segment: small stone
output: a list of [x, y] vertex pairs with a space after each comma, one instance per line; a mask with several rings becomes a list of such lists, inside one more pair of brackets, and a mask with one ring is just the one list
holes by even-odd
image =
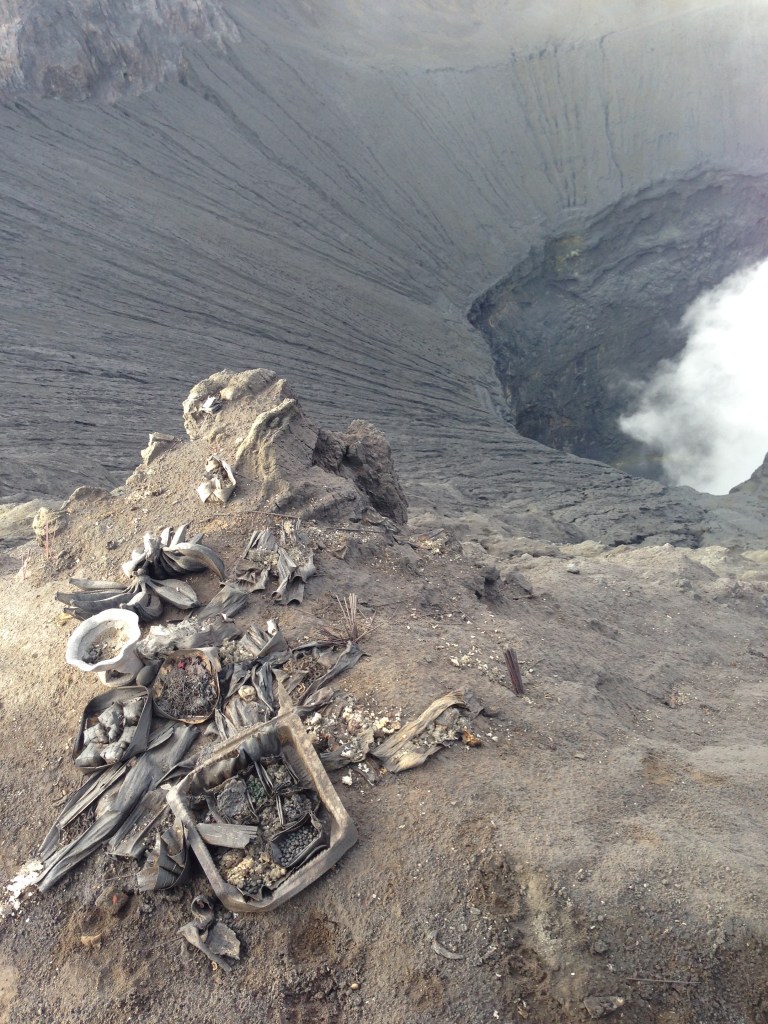
[[87, 745], [75, 759], [74, 764], [80, 768], [101, 767], [104, 763], [102, 752], [104, 748], [94, 743]]
[[359, 983], [353, 981], [350, 985], [350, 989], [354, 991], [358, 990], [360, 987]]
[[137, 725], [144, 709], [145, 701], [145, 697], [139, 697], [127, 702], [123, 705], [124, 725], [127, 727], [133, 727]]
[[580, 569], [576, 562], [569, 562], [566, 566], [566, 572], [577, 575], [580, 574]]
[[228, 780], [215, 791], [216, 806], [219, 813], [226, 820], [232, 822], [243, 822], [248, 819], [250, 812], [250, 804], [248, 800], [246, 785], [242, 778], [236, 777]]
[[129, 726], [124, 728], [122, 736], [120, 742], [126, 746], [130, 745], [133, 741], [135, 736], [136, 730], [136, 726]]
[[592, 945], [591, 950], [593, 954], [598, 955], [604, 955], [608, 952], [609, 946], [601, 939], [596, 939]]
[[625, 1005], [625, 1000], [623, 997], [613, 996], [589, 996], [584, 1001], [584, 1006], [591, 1019], [599, 1019], [608, 1016]]
[[106, 914], [102, 908], [92, 908], [84, 913], [80, 919], [80, 941], [83, 946], [87, 948], [98, 946], [107, 930]]
[[126, 906], [129, 900], [129, 895], [123, 891], [116, 888], [108, 888], [103, 891], [96, 900], [96, 906], [107, 911], [110, 916], [118, 916]]
[[582, 752], [577, 752], [573, 755], [575, 759], [584, 760], [588, 759], [587, 758], [586, 754]]

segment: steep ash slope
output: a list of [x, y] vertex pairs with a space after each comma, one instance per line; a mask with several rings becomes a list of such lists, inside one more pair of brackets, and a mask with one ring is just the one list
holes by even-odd
[[[504, 421], [504, 404], [486, 343], [464, 318], [474, 298], [508, 272], [536, 244], [646, 186], [710, 171], [752, 173], [764, 166], [768, 112], [753, 97], [764, 76], [768, 32], [758, 3], [644, 7], [642, 13], [590, 4], [524, 12], [500, 3], [460, 4], [444, 15], [427, 4], [388, 5], [386, 14], [337, 2], [316, 13], [283, 4], [251, 5], [232, 0], [222, 14], [234, 28], [206, 44], [188, 33], [184, 54], [157, 89], [106, 105], [96, 97], [83, 101], [39, 97], [40, 74], [11, 81], [0, 109], [0, 176], [4, 254], [0, 299], [6, 372], [0, 385], [7, 412], [0, 494], [65, 492], [84, 480], [118, 482], [134, 461], [148, 422], [160, 429], [176, 426], [169, 413], [192, 382], [219, 366], [269, 365], [289, 375], [331, 425], [362, 414], [388, 431], [416, 503], [456, 513], [480, 501], [493, 503], [504, 522], [526, 533], [530, 515], [553, 537], [621, 541], [649, 536], [696, 541], [703, 531], [723, 529], [695, 498], [570, 458], [520, 438]], [[729, 513], [729, 536], [755, 527], [749, 514]], [[7, 31], [3, 52], [12, 52], [20, 35]], [[74, 10], [45, 5], [67, 24]], [[119, 23], [117, 3], [101, 7]]]

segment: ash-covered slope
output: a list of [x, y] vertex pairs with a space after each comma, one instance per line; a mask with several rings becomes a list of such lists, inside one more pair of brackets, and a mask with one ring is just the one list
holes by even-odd
[[[232, 0], [215, 9], [227, 31], [177, 31], [175, 59], [146, 63], [138, 88], [158, 87], [105, 104], [101, 78], [78, 77], [87, 99], [68, 100], [44, 84], [43, 65], [63, 66], [56, 33], [34, 36], [34, 75], [18, 51], [30, 15], [56, 17], [62, 37], [82, 39], [83, 10], [44, 3], [6, 7], [2, 67], [14, 66], [0, 108], [0, 201], [2, 208], [3, 435], [0, 495], [66, 492], [80, 482], [118, 482], [135, 460], [147, 427], [174, 428], [170, 414], [192, 382], [220, 367], [270, 366], [295, 380], [311, 409], [333, 426], [363, 415], [391, 437], [413, 504], [456, 515], [479, 503], [497, 509], [500, 523], [526, 534], [536, 530], [563, 540], [727, 539], [764, 530], [746, 496], [738, 499], [747, 511], [708, 512], [697, 496], [637, 480], [522, 439], [505, 421], [505, 405], [485, 339], [465, 320], [472, 301], [543, 241], [648, 186], [707, 173], [757, 175], [765, 165], [768, 113], [754, 98], [764, 78], [768, 34], [761, 3], [668, 6], [532, 5], [527, 11], [498, 2], [462, 3], [443, 13], [426, 4], [324, 4], [321, 11], [284, 3], [247, 4]], [[124, 6], [105, 1], [100, 16], [123, 25], [114, 65], [133, 74], [143, 35], [123, 26]]]

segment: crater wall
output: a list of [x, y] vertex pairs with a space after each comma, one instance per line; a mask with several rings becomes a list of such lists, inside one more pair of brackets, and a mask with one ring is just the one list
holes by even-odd
[[[180, 399], [195, 381], [222, 367], [268, 366], [289, 377], [326, 424], [343, 426], [353, 417], [372, 419], [390, 436], [413, 502], [454, 515], [489, 505], [512, 528], [538, 527], [571, 538], [598, 534], [611, 541], [705, 536], [722, 525], [702, 498], [637, 480], [524, 439], [510, 426], [489, 345], [466, 318], [472, 303], [543, 242], [648, 189], [705, 174], [759, 175], [765, 166], [768, 110], [756, 100], [766, 73], [768, 32], [760, 3], [645, 5], [557, 4], [522, 7], [468, 0], [442, 15], [425, 3], [309, 7], [232, 1], [221, 6], [232, 32], [225, 42], [186, 37], [175, 68], [144, 81], [142, 94], [72, 100], [43, 94], [35, 77], [8, 77], [0, 110], [0, 188], [3, 252], [0, 295], [5, 370], [0, 385], [6, 418], [1, 450], [0, 495], [64, 493], [79, 483], [118, 483], [134, 463], [149, 429], [173, 429]], [[4, 53], [13, 55], [28, 11], [55, 10], [43, 1], [7, 14]], [[105, 17], [116, 17], [118, 2], [104, 2]]]
[[653, 479], [664, 479], [661, 462], [654, 452], [620, 431], [619, 418], [635, 404], [638, 383], [650, 379], [660, 361], [678, 356], [688, 338], [680, 323], [687, 308], [703, 291], [768, 256], [768, 177], [706, 174], [645, 189], [536, 248], [508, 275], [474, 302], [469, 317], [488, 339], [511, 419], [520, 432], [543, 443]]

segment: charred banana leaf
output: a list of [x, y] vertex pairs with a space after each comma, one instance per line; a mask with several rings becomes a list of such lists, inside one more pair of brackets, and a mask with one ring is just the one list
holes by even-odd
[[225, 575], [224, 565], [218, 554], [211, 548], [201, 543], [201, 534], [188, 539], [186, 535], [188, 526], [184, 525], [171, 534], [171, 528], [167, 527], [156, 535], [149, 533], [145, 534], [142, 547], [134, 550], [131, 557], [123, 565], [123, 571], [130, 577], [146, 574], [156, 580], [161, 580], [203, 571], [208, 569], [223, 580]]
[[154, 848], [148, 853], [143, 869], [137, 873], [137, 883], [139, 891], [143, 892], [167, 890], [187, 879], [191, 870], [191, 860], [189, 856], [187, 838], [181, 823], [177, 818], [173, 825], [157, 836]]
[[196, 896], [192, 902], [192, 910], [193, 920], [180, 928], [179, 932], [191, 945], [200, 950], [215, 964], [224, 971], [230, 971], [232, 967], [240, 958], [240, 942], [235, 932], [226, 925], [215, 920], [215, 914], [209, 900], [203, 896]]
[[[163, 741], [153, 745], [130, 765], [113, 766], [92, 777], [70, 800], [46, 839], [40, 852], [42, 871], [36, 883], [41, 892], [45, 892], [117, 831], [148, 791], [157, 787], [161, 780], [181, 762], [198, 733], [194, 727], [177, 725], [162, 732], [158, 738], [166, 737]], [[95, 822], [71, 842], [57, 849], [64, 826], [105, 795], [112, 785], [119, 786], [104, 805], [103, 813], [98, 813]]]
[[219, 592], [199, 613], [200, 618], [207, 618], [217, 615], [221, 615], [227, 620], [231, 619], [243, 609], [248, 601], [250, 590], [230, 581], [226, 581]]
[[71, 579], [69, 583], [81, 589], [70, 593], [56, 592], [56, 599], [65, 605], [65, 611], [70, 615], [80, 620], [85, 620], [105, 610], [119, 608], [126, 608], [135, 612], [143, 622], [154, 622], [162, 615], [163, 607], [161, 599], [151, 587], [147, 577], [140, 577], [128, 586], [113, 582], [108, 590], [106, 581], [94, 581]]
[[282, 527], [282, 538], [279, 542], [270, 528], [255, 531], [251, 536], [238, 564], [235, 574], [237, 581], [252, 590], [264, 590], [270, 575], [277, 577], [278, 582], [272, 596], [279, 604], [302, 603], [305, 583], [316, 571], [308, 537], [297, 525], [287, 522]]
[[[143, 543], [121, 567], [130, 580], [129, 584], [105, 580], [71, 579], [70, 583], [78, 590], [57, 593], [56, 598], [64, 604], [68, 613], [81, 621], [107, 609], [126, 608], [135, 611], [143, 622], [153, 622], [161, 617], [164, 605], [187, 611], [200, 606], [196, 592], [189, 584], [177, 578], [188, 574], [210, 570], [223, 581], [225, 574], [224, 562], [213, 549], [201, 543], [201, 535], [188, 539], [186, 524], [173, 532], [167, 526], [157, 535], [146, 533]], [[240, 608], [235, 605], [246, 597], [239, 598], [239, 587], [238, 594], [219, 595], [218, 602], [224, 607], [211, 610], [231, 615]]]
[[156, 625], [151, 628], [148, 635], [139, 643], [139, 652], [146, 658], [153, 658], [180, 649], [194, 649], [220, 646], [225, 640], [238, 636], [240, 631], [234, 623], [225, 621], [220, 615], [213, 618], [199, 616], [191, 617], [180, 622], [167, 625]]

